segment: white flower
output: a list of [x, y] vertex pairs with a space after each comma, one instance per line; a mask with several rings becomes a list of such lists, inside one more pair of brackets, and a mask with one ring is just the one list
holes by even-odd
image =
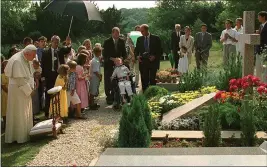
[[174, 100], [170, 100], [166, 103], [169, 104], [174, 104], [176, 102]]
[[161, 97], [159, 100], [159, 103], [162, 104], [166, 101], [166, 98], [165, 97]]

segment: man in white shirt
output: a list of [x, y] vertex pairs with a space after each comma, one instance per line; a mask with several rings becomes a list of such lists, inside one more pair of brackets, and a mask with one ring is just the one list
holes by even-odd
[[[234, 29], [237, 31], [237, 35], [238, 35], [237, 39], [240, 39], [240, 35], [243, 34], [243, 28], [242, 24], [243, 22], [242, 18], [237, 18], [236, 21], [236, 25]], [[236, 45], [236, 51], [237, 55], [240, 55], [242, 50], [243, 50], [243, 47], [241, 43], [239, 42], [237, 42]]]
[[225, 22], [225, 25], [226, 29], [222, 31], [222, 33], [220, 37], [220, 40], [223, 44], [223, 59], [224, 65], [228, 64], [229, 57], [235, 55], [236, 53], [236, 42], [238, 42], [237, 37], [238, 35], [236, 30], [232, 29], [232, 23], [234, 23], [230, 20], [228, 18]]

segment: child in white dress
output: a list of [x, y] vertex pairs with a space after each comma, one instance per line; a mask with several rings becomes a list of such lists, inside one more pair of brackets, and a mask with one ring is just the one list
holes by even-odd
[[181, 74], [189, 72], [188, 71], [188, 65], [189, 67], [187, 53], [187, 48], [184, 46], [182, 46], [180, 52], [180, 56], [178, 68], [178, 72]]

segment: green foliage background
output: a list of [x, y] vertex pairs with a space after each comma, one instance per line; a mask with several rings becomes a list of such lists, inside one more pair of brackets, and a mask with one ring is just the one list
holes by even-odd
[[[178, 23], [182, 25], [182, 28], [186, 26], [191, 26], [193, 30], [192, 33], [193, 37], [196, 32], [200, 31], [199, 27], [202, 22], [208, 24], [208, 31], [212, 33], [214, 39], [218, 39], [224, 26], [224, 20], [227, 18], [234, 20], [238, 17], [242, 17], [244, 11], [254, 11], [257, 13], [262, 10], [266, 10], [267, 2], [266, 0], [257, 0], [257, 2], [249, 0], [206, 1], [190, 0], [156, 0], [157, 7], [148, 9], [144, 8], [122, 9], [118, 10], [115, 6], [100, 11], [103, 19], [104, 23], [95, 21], [87, 22], [76, 19], [73, 20], [71, 35], [73, 42], [79, 44], [86, 38], [92, 38], [96, 36], [101, 37], [98, 42], [101, 42], [110, 35], [112, 27], [117, 26], [120, 28], [122, 33], [125, 34], [133, 30], [136, 25], [147, 23], [150, 27], [150, 31], [161, 38], [164, 51], [167, 55], [170, 51], [170, 37], [171, 33], [174, 29], [174, 25]], [[3, 54], [6, 55], [6, 50], [13, 44], [17, 44], [21, 43], [24, 37], [29, 36], [35, 40], [42, 35], [46, 36], [49, 39], [52, 35], [57, 34], [64, 40], [67, 34], [71, 17], [58, 15], [42, 9], [52, 0], [40, 0], [39, 3], [26, 0], [19, 0], [17, 1], [1, 1], [1, 26], [2, 34], [1, 38]], [[257, 29], [260, 26], [256, 18], [255, 24]], [[136, 1], [136, 3], [143, 3], [142, 1]]]

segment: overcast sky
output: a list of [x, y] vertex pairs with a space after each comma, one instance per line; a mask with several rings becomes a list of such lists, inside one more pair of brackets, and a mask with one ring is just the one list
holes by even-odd
[[103, 9], [105, 10], [106, 9], [113, 6], [113, 3], [117, 9], [126, 8], [146, 8], [155, 7], [155, 1], [95, 1], [100, 9], [100, 10]]

